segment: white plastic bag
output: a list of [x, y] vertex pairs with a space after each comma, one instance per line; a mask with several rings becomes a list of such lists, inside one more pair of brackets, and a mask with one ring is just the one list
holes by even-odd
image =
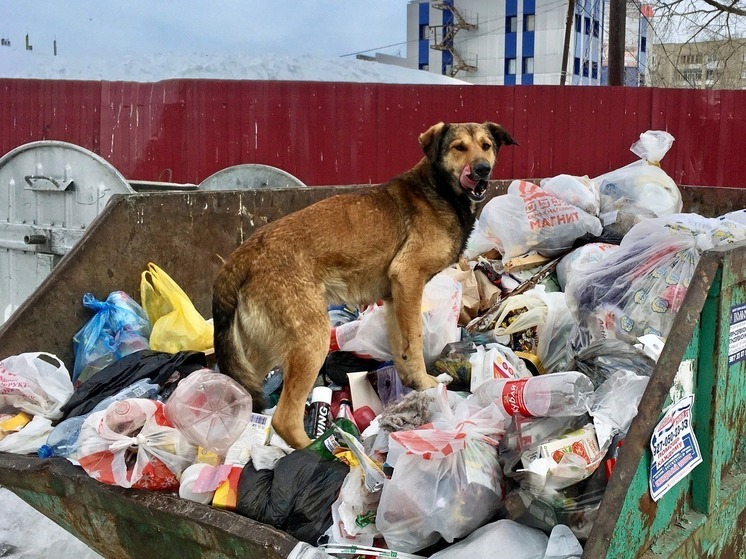
[[447, 542], [466, 536], [490, 519], [498, 509], [504, 495], [502, 470], [497, 459], [496, 439], [502, 432], [503, 426], [493, 405], [472, 414], [467, 401], [461, 400], [456, 410], [451, 410], [445, 387], [441, 386], [435, 389], [440, 410], [437, 420], [418, 429], [392, 433], [389, 438], [389, 445], [399, 444], [404, 450], [396, 462], [393, 475], [384, 485], [378, 510], [376, 524], [390, 548], [408, 552], [414, 552], [434, 543], [442, 536]]
[[[640, 157], [640, 160], [592, 179], [598, 184], [602, 198], [608, 196], [611, 201], [622, 199], [653, 212], [659, 217], [680, 212], [682, 208], [681, 194], [675, 182], [660, 168], [659, 163], [670, 148], [674, 140], [673, 136], [663, 131], [648, 131], [640, 135], [640, 139], [631, 146], [631, 151]], [[604, 202], [601, 209], [602, 214], [609, 210]]]
[[[462, 290], [461, 283], [440, 272], [425, 285], [422, 300], [422, 316], [423, 350], [426, 363], [429, 367], [448, 343], [459, 341], [460, 337], [458, 321], [461, 308]], [[375, 305], [362, 312], [359, 319], [340, 325], [333, 330], [334, 341], [340, 350], [353, 352], [357, 354], [385, 361], [393, 360], [388, 339], [385, 316], [385, 309], [379, 305]]]
[[[60, 359], [50, 353], [36, 352], [12, 356], [0, 361], [0, 408], [10, 406], [20, 411], [54, 420], [61, 418], [60, 408], [69, 400], [73, 393], [73, 385], [68, 370]], [[40, 357], [48, 357], [54, 364]]]
[[510, 348], [497, 344], [489, 344], [486, 346], [476, 345], [476, 350], [469, 357], [469, 362], [471, 366], [470, 379], [470, 392], [474, 392], [477, 387], [487, 381], [497, 378], [506, 378], [510, 379], [525, 378], [532, 376], [525, 364]]
[[494, 557], [501, 557], [513, 559], [544, 559], [548, 541], [547, 536], [541, 531], [507, 519], [502, 519], [479, 528], [463, 540], [443, 550], [432, 555], [430, 559], [472, 559]]
[[[130, 488], [171, 491], [178, 489], [181, 472], [196, 461], [196, 448], [190, 445], [186, 439], [167, 419], [161, 402], [145, 399], [126, 399], [112, 404], [105, 410], [93, 413], [83, 423], [78, 441], [78, 459], [81, 466], [92, 477], [104, 483]], [[134, 465], [129, 458], [131, 452], [135, 454]]]
[[565, 174], [561, 174], [551, 178], [542, 180], [540, 185], [546, 192], [571, 204], [580, 208], [591, 215], [598, 216], [600, 208], [600, 192], [597, 184], [587, 176], [574, 176]]
[[489, 239], [503, 256], [503, 260], [509, 260], [535, 251], [547, 257], [558, 256], [571, 249], [576, 240], [588, 234], [598, 236], [602, 231], [602, 225], [598, 218], [548, 193], [538, 186], [529, 182], [516, 180], [512, 182], [506, 195], [495, 197], [484, 206], [474, 234]]
[[32, 420], [19, 431], [8, 435], [0, 441], [0, 452], [8, 452], [18, 454], [25, 454], [36, 453], [42, 445], [46, 444], [48, 436], [53, 431], [52, 421], [45, 417], [36, 415]]

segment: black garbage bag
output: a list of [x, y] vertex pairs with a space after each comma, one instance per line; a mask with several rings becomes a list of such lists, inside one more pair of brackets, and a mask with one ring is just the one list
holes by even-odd
[[[149, 350], [141, 350], [128, 355], [102, 369], [79, 386], [70, 399], [61, 409], [64, 419], [85, 414], [92, 410], [98, 403], [107, 397], [116, 393], [143, 378], [147, 378], [164, 388], [168, 383], [175, 384], [172, 380], [179, 380], [194, 371], [206, 366], [205, 353], [193, 351], [182, 351], [174, 354]], [[180, 374], [178, 379], [171, 378], [177, 370]]]
[[569, 370], [582, 372], [590, 378], [596, 388], [616, 372], [621, 369], [630, 370], [638, 375], [650, 377], [656, 364], [654, 360], [638, 349], [622, 340], [614, 339], [602, 339], [591, 342], [587, 347], [576, 353], [567, 368]]
[[256, 470], [251, 463], [244, 467], [238, 485], [237, 513], [285, 531], [299, 540], [315, 545], [332, 523], [331, 507], [338, 496], [343, 482], [349, 470], [348, 466], [336, 460], [326, 460], [310, 449], [300, 449], [278, 460], [274, 470]]
[[373, 371], [377, 369], [382, 365], [381, 361], [370, 358], [360, 357], [351, 352], [339, 351], [332, 351], [327, 356], [320, 372], [337, 385], [346, 387], [349, 383], [347, 373], [363, 371]]

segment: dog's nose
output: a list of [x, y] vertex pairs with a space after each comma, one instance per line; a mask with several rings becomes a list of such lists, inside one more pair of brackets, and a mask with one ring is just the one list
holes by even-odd
[[491, 172], [491, 166], [487, 162], [481, 161], [474, 164], [472, 169], [475, 176], [482, 179], [488, 178]]

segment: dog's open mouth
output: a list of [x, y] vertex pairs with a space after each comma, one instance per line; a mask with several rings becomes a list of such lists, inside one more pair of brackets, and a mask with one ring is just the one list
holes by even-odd
[[475, 202], [479, 202], [484, 200], [488, 183], [487, 179], [481, 179], [474, 176], [470, 165], [466, 165], [461, 173], [459, 182], [462, 188], [470, 199]]

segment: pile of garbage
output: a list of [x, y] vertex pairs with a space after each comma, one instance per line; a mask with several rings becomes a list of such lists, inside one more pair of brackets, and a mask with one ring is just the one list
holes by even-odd
[[[166, 272], [152, 264], [142, 274], [140, 304], [124, 292], [112, 292], [104, 301], [84, 293], [82, 304], [94, 314], [74, 338], [75, 360], [72, 375], [53, 354], [27, 353], [0, 361], [0, 451], [65, 457], [100, 482], [130, 488], [177, 493], [183, 498], [230, 510], [279, 528], [332, 556], [379, 556], [451, 558], [487, 556], [497, 545], [511, 559], [568, 559], [581, 556], [625, 437], [703, 250], [746, 239], [746, 210], [715, 218], [683, 213], [680, 190], [658, 164], [674, 139], [667, 133], [651, 131], [631, 147], [641, 160], [596, 178], [561, 175], [535, 183], [514, 180], [506, 193], [485, 204], [461, 262], [435, 276], [426, 286], [422, 304], [424, 351], [429, 372], [442, 382], [437, 388], [415, 393], [403, 385], [392, 361], [381, 306], [328, 308], [333, 327], [330, 350], [308, 402], [306, 428], [314, 443], [295, 452], [271, 430], [272, 407], [257, 411], [245, 389], [215, 369], [211, 354], [213, 328]], [[282, 387], [282, 369], [273, 369], [264, 381], [264, 398], [273, 407]]]

